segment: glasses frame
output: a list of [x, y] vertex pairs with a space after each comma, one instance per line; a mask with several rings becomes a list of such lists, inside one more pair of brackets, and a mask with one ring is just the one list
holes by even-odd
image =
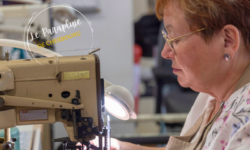
[[166, 41], [170, 47], [171, 49], [175, 54], [176, 56], [176, 52], [173, 46], [173, 43], [171, 43], [178, 39], [189, 35], [193, 34], [197, 32], [199, 32], [208, 28], [201, 28], [203, 29], [199, 29], [195, 31], [188, 33], [178, 37], [171, 39], [168, 38], [168, 35], [166, 31], [162, 30], [163, 37]]

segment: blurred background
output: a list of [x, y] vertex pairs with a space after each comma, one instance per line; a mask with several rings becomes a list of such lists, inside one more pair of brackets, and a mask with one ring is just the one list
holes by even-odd
[[[24, 41], [24, 32], [29, 20], [34, 13], [38, 13], [51, 6], [59, 4], [67, 5], [72, 7], [79, 11], [71, 13], [73, 17], [80, 18], [87, 26], [86, 20], [79, 14], [81, 13], [90, 21], [93, 29], [93, 34], [87, 25], [88, 32], [83, 31], [84, 36], [75, 38], [74, 40], [64, 44], [56, 44], [46, 47], [65, 56], [83, 54], [87, 54], [91, 48], [102, 48], [98, 53], [101, 61], [101, 76], [112, 83], [118, 85], [125, 87], [133, 94], [135, 101], [135, 111], [138, 115], [138, 120], [121, 121], [111, 116], [111, 136], [120, 140], [148, 146], [165, 146], [170, 135], [179, 135], [187, 114], [189, 111], [197, 95], [197, 93], [187, 88], [180, 87], [177, 81], [177, 77], [173, 74], [170, 60], [164, 60], [161, 56], [161, 51], [165, 43], [162, 37], [161, 31], [164, 27], [163, 23], [156, 18], [154, 9], [156, 0], [54, 0], [0, 0], [0, 38], [5, 39], [12, 39]], [[11, 131], [14, 136], [18, 137], [19, 141], [19, 146], [16, 150], [53, 150], [59, 150], [61, 143], [52, 143], [52, 139], [68, 136], [61, 122], [51, 125], [41, 125], [19, 126]], [[62, 24], [56, 15], [54, 11], [49, 10], [43, 12], [31, 25], [30, 30], [40, 31], [42, 26], [49, 28]], [[25, 59], [30, 57], [25, 50], [9, 47], [1, 47], [0, 58], [4, 58], [5, 51], [10, 51], [11, 59]], [[61, 34], [52, 34], [54, 35], [38, 38], [35, 42], [39, 43], [48, 40], [54, 39], [61, 36]], [[34, 54], [36, 58], [41, 56]]]

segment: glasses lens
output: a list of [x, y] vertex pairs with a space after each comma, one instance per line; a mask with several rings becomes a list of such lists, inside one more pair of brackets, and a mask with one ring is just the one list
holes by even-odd
[[162, 34], [164, 39], [167, 41], [167, 35], [166, 31], [162, 30]]
[[169, 39], [166, 31], [162, 30], [163, 37], [170, 47], [173, 52], [175, 52], [172, 42], [169, 42]]

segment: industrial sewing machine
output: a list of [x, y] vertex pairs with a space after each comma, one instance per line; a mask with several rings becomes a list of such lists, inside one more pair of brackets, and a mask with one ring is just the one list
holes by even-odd
[[[57, 57], [59, 56], [38, 58], [37, 61], [29, 59], [21, 60], [9, 60], [8, 58], [4, 61], [0, 61], [0, 129], [5, 129], [5, 139], [0, 142], [0, 150], [11, 150], [15, 140], [10, 138], [9, 128], [19, 125], [40, 124], [51, 124], [57, 122], [62, 122], [68, 134], [69, 138], [56, 139], [55, 141], [64, 142], [64, 149], [83, 149], [83, 146], [76, 146], [76, 142], [80, 142], [88, 148], [99, 150], [108, 149], [108, 140], [109, 128], [105, 127], [103, 122], [102, 113], [104, 111], [104, 81], [100, 76], [100, 64], [98, 56], [94, 54], [88, 54], [90, 55], [79, 56]], [[97, 135], [99, 138], [99, 147], [93, 145], [88, 141], [95, 139]], [[66, 144], [73, 141], [73, 145]], [[103, 143], [103, 136], [105, 141]]]

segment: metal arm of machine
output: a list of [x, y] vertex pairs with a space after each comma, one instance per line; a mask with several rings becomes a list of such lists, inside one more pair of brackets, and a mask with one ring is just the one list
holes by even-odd
[[67, 109], [80, 109], [84, 108], [84, 105], [82, 104], [77, 105], [73, 104], [66, 103], [60, 102], [51, 101], [38, 99], [22, 97], [12, 96], [2, 95], [4, 96], [0, 96], [0, 103], [4, 103], [4, 106], [8, 106], [23, 107], [27, 107], [44, 108], [50, 108]]

